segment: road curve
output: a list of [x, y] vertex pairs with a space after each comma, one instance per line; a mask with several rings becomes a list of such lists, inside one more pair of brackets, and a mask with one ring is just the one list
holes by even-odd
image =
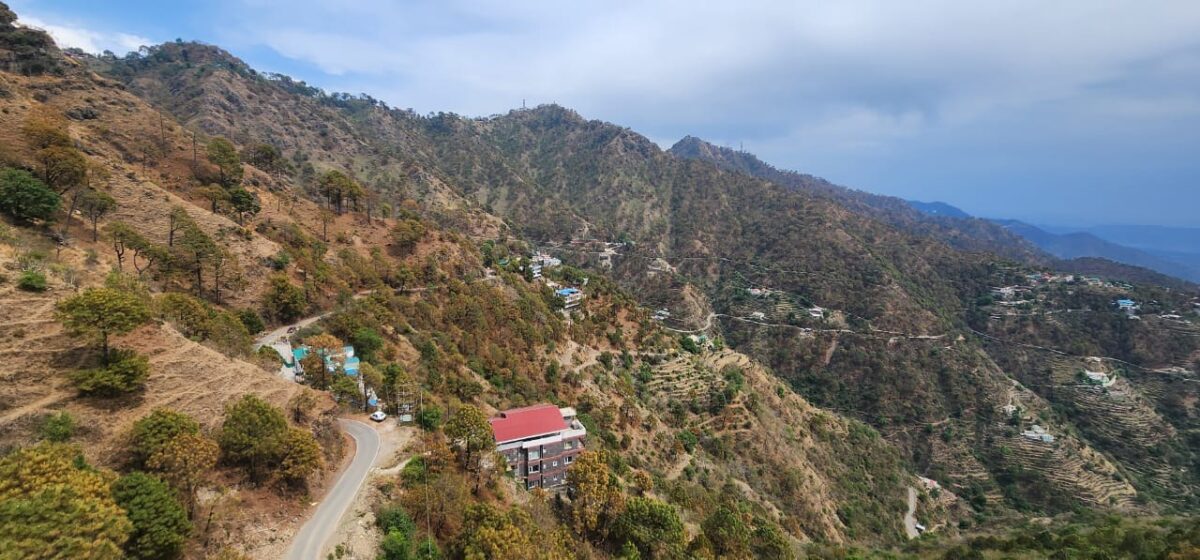
[[341, 521], [355, 499], [379, 453], [380, 441], [378, 434], [372, 427], [358, 421], [342, 419], [338, 421], [343, 429], [353, 437], [356, 443], [356, 452], [351, 462], [309, 519], [298, 532], [288, 553], [287, 560], [323, 560], [322, 554]]

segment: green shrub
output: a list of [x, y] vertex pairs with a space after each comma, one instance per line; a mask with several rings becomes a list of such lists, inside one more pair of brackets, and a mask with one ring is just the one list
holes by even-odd
[[442, 421], [440, 409], [433, 407], [424, 408], [418, 415], [417, 420], [418, 425], [427, 431], [434, 431], [438, 429]]
[[378, 513], [376, 517], [376, 523], [379, 528], [385, 532], [389, 533], [393, 531], [398, 531], [406, 537], [410, 536], [414, 533], [415, 525], [404, 508], [398, 504], [392, 504], [382, 508]]
[[63, 411], [57, 414], [53, 414], [46, 417], [39, 429], [39, 433], [43, 439], [53, 442], [64, 442], [70, 439], [74, 434], [76, 423], [74, 418], [67, 411]]
[[85, 395], [102, 396], [114, 396], [143, 389], [149, 370], [148, 359], [129, 350], [112, 350], [108, 364], [102, 367], [75, 371], [70, 374], [71, 379], [79, 391]]
[[44, 274], [37, 271], [23, 271], [20, 276], [17, 284], [19, 288], [26, 291], [37, 292], [45, 291], [47, 288], [47, 282]]

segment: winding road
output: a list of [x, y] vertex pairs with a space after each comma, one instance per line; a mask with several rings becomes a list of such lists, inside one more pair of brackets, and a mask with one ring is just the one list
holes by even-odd
[[292, 546], [287, 556], [287, 560], [322, 560], [328, 542], [337, 529], [342, 518], [347, 512], [366, 479], [378, 455], [380, 448], [380, 439], [378, 433], [370, 426], [359, 421], [342, 419], [338, 421], [342, 428], [354, 438], [356, 444], [355, 455], [351, 462], [294, 538]]

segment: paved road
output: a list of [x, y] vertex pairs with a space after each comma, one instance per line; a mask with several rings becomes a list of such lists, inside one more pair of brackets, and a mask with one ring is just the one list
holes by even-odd
[[261, 346], [273, 345], [287, 336], [289, 329], [294, 328], [298, 330], [311, 324], [329, 315], [329, 312], [316, 316], [305, 318], [291, 324], [282, 326], [263, 335], [255, 340], [253, 348], [256, 352]]
[[292, 547], [287, 556], [287, 560], [324, 560], [323, 553], [329, 541], [360, 490], [379, 452], [380, 446], [379, 436], [373, 428], [361, 422], [343, 419], [339, 421], [343, 429], [353, 437], [356, 443], [356, 454], [352, 461], [309, 519], [303, 526], [294, 538]]
[[916, 527], [917, 523], [915, 518], [915, 514], [917, 503], [918, 494], [916, 489], [912, 487], [907, 487], [908, 497], [908, 508], [904, 517], [904, 521], [906, 536], [911, 539], [920, 536], [920, 533]]

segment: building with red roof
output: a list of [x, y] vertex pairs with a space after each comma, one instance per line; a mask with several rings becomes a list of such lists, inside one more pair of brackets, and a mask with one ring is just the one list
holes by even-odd
[[508, 467], [527, 488], [552, 488], [566, 483], [566, 469], [583, 449], [586, 431], [572, 407], [560, 408], [550, 403], [503, 411], [489, 420], [497, 445], [497, 452], [505, 457]]

